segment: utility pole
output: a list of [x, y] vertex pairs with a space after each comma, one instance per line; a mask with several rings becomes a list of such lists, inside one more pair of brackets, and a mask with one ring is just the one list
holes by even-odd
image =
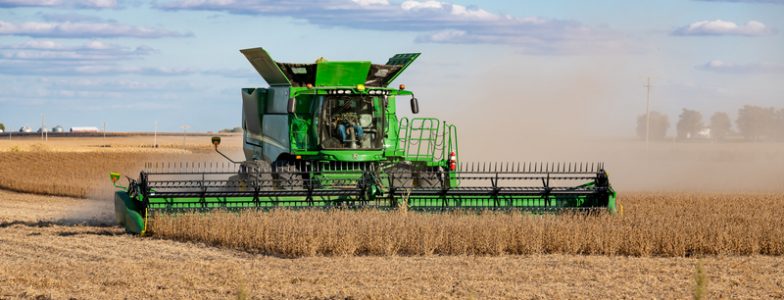
[[103, 144], [106, 145], [106, 121], [104, 121], [103, 124]]
[[650, 81], [650, 77], [647, 77], [647, 82], [644, 86], [646, 89], [646, 121], [645, 138], [646, 148], [647, 150], [649, 144], [650, 122], [650, 92], [651, 86]]
[[48, 134], [46, 134], [45, 120], [45, 116], [43, 112], [41, 115], [41, 129], [40, 127], [41, 133], [41, 140], [43, 141], [47, 141], [48, 139]]
[[183, 137], [182, 146], [184, 150], [185, 148], [186, 142], [185, 144], [186, 139], [187, 129], [190, 128], [190, 125], [185, 124], [179, 127], [182, 129], [183, 129]]
[[157, 140], [158, 125], [158, 121], [155, 121], [154, 130], [154, 143], [153, 147], [156, 148], [158, 147]]

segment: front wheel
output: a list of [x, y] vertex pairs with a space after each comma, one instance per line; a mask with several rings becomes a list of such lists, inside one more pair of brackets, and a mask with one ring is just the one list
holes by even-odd
[[304, 185], [303, 174], [294, 162], [288, 161], [276, 161], [273, 165], [273, 173], [272, 173], [275, 183], [278, 188], [285, 190], [292, 190], [301, 189]]

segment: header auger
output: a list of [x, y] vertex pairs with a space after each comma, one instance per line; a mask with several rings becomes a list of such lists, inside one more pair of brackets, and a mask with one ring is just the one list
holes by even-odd
[[117, 186], [119, 175], [113, 173], [111, 178], [120, 191], [116, 192], [115, 201], [118, 222], [132, 233], [144, 233], [148, 216], [156, 211], [227, 209], [320, 208], [368, 208], [391, 209], [404, 205], [410, 210], [442, 211], [447, 210], [607, 211], [615, 213], [615, 196], [602, 163], [470, 163], [460, 161], [456, 126], [433, 118], [406, 118], [397, 116], [397, 99], [409, 96], [412, 113], [419, 113], [418, 99], [404, 85], [394, 88], [388, 87], [420, 54], [396, 54], [383, 65], [364, 61], [333, 62], [320, 59], [312, 64], [277, 63], [261, 48], [240, 50], [270, 87], [242, 89], [244, 162], [236, 162], [219, 151], [220, 137], [211, 139], [217, 152], [229, 161], [224, 163], [147, 163], [138, 179], [129, 179], [128, 187]]

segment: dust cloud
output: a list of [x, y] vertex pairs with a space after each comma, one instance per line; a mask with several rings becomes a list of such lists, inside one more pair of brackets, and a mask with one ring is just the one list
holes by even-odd
[[112, 226], [116, 225], [114, 213], [113, 201], [106, 201], [106, 199], [97, 200], [93, 199], [84, 199], [72, 204], [73, 206], [62, 216], [55, 221], [56, 224], [68, 226], [75, 225], [98, 226]]
[[[634, 137], [636, 125], [628, 115], [628, 111], [637, 111], [637, 108], [620, 107], [616, 102], [608, 100], [619, 97], [614, 91], [622, 88], [617, 82], [603, 78], [602, 70], [582, 70], [578, 67], [568, 72], [548, 72], [544, 70], [535, 76], [500, 70], [490, 70], [481, 74], [481, 89], [467, 90], [448, 101], [459, 104], [448, 116], [439, 116], [459, 126], [460, 161], [539, 162], [604, 162], [612, 183], [618, 191], [668, 191], [759, 192], [784, 191], [784, 143], [719, 143], [708, 141], [677, 143], [671, 142], [652, 142], [648, 145]], [[671, 124], [669, 134], [673, 134], [675, 125]]]

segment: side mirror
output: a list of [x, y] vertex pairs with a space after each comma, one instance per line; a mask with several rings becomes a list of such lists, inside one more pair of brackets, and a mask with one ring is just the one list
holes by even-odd
[[419, 110], [418, 99], [413, 97], [412, 97], [410, 101], [411, 106], [411, 110], [413, 114], [418, 114]]
[[215, 136], [211, 138], [211, 141], [214, 146], [214, 147], [218, 148], [217, 147], [220, 143], [221, 142], [221, 138], [217, 136]]
[[289, 98], [287, 106], [287, 112], [291, 114], [296, 112], [296, 98]]
[[110, 174], [110, 178], [112, 182], [116, 184], [117, 182], [120, 178], [120, 174], [115, 172], [111, 172]]

